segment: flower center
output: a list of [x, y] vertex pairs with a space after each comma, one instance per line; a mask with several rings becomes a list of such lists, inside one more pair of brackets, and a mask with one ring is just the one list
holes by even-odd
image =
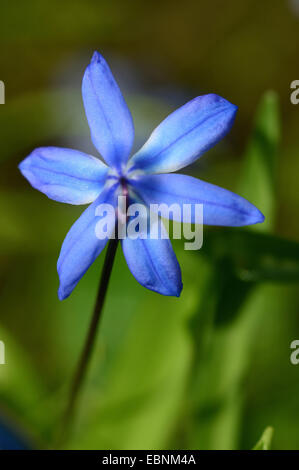
[[128, 195], [128, 183], [126, 177], [122, 176], [119, 179], [120, 184], [122, 189], [122, 195], [126, 197], [127, 199]]

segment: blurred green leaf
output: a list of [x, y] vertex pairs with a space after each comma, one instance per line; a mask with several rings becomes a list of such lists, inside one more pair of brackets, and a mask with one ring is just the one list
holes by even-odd
[[276, 169], [278, 151], [278, 147], [280, 139], [280, 121], [279, 114], [278, 97], [276, 93], [272, 91], [268, 91], [262, 99], [257, 111], [252, 136], [249, 142], [245, 158], [243, 170], [243, 175], [240, 181], [239, 188], [240, 194], [258, 207], [262, 211], [266, 218], [264, 224], [257, 224], [254, 229], [262, 231], [268, 230], [273, 226], [275, 214], [275, 191]]
[[[168, 448], [174, 425], [179, 417], [182, 397], [184, 393], [190, 361], [190, 338], [185, 326], [197, 302], [198, 294], [195, 281], [187, 283], [180, 300], [156, 295], [138, 285], [133, 277], [128, 272], [123, 257], [120, 252], [116, 269], [120, 276], [110, 289], [118, 294], [108, 298], [98, 349], [95, 353], [91, 371], [82, 396], [79, 417], [70, 447], [123, 449]], [[189, 259], [189, 268], [192, 273], [197, 265], [196, 259]], [[125, 293], [131, 292], [130, 299]], [[184, 253], [179, 254], [184, 257]]]
[[270, 450], [273, 437], [274, 429], [271, 427], [267, 427], [264, 431], [260, 439], [254, 447], [253, 450]]
[[10, 421], [15, 424], [15, 428], [22, 430], [23, 434], [26, 434], [29, 441], [33, 442], [41, 439], [41, 432], [48, 409], [44, 407], [47, 391], [41, 378], [37, 373], [26, 351], [20, 346], [3, 326], [0, 324], [0, 338], [5, 345], [5, 364], [0, 365], [0, 381], [1, 385], [0, 392], [0, 414], [7, 415]]
[[[187, 423], [188, 447], [194, 446], [196, 441], [204, 449], [234, 449], [238, 446], [244, 398], [242, 383], [249, 365], [251, 347], [257, 323], [257, 312], [251, 304], [259, 282], [269, 280], [299, 280], [299, 245], [251, 230], [222, 229], [208, 232], [200, 255], [205, 254], [213, 262], [214, 270], [206, 287], [207, 296], [203, 298], [191, 326], [195, 344], [193, 362], [190, 375], [189, 396], [193, 397], [190, 406]], [[275, 171], [279, 133], [277, 96], [270, 91], [264, 97], [258, 109], [253, 135], [249, 144], [244, 166], [244, 172], [240, 187], [240, 193], [260, 208], [266, 215], [267, 225], [261, 227], [264, 232], [272, 227], [275, 208], [274, 188], [275, 184]], [[207, 339], [198, 343], [198, 330], [195, 323], [202, 324], [204, 316], [209, 316], [208, 328], [200, 331]]]
[[228, 270], [233, 272], [239, 279], [245, 282], [270, 281], [286, 282], [299, 281], [299, 243], [268, 234], [253, 232], [249, 230], [228, 229], [221, 231], [212, 231], [207, 234], [205, 242], [201, 252], [212, 258], [215, 262], [220, 263], [227, 259], [230, 266]]
[[[272, 286], [270, 290], [267, 284], [256, 286], [246, 298], [238, 315], [228, 324], [214, 324], [212, 317], [209, 322], [209, 328], [201, 331], [205, 338], [199, 353], [194, 355], [190, 376], [189, 388], [187, 392], [189, 408], [185, 411], [185, 434], [187, 438], [187, 448], [193, 448], [197, 445], [202, 449], [239, 449], [244, 404], [247, 394], [248, 371], [253, 358], [252, 353], [261, 325], [264, 325], [259, 342], [263, 344], [263, 337], [275, 311], [284, 317], [288, 310], [287, 303], [288, 297], [283, 296], [279, 288]], [[200, 307], [198, 314], [210, 316], [212, 312], [207, 301], [211, 295], [213, 284], [213, 278], [210, 278], [210, 289], [206, 289], [207, 297]], [[271, 359], [273, 355], [272, 350], [273, 346], [270, 341], [268, 345], [268, 354]], [[284, 353], [283, 361], [288, 365], [288, 359]], [[246, 425], [243, 432], [246, 436]], [[265, 366], [259, 373], [263, 373]], [[257, 400], [255, 394], [253, 399]]]
[[241, 229], [229, 229], [225, 230], [212, 230], [208, 232], [200, 255], [204, 254], [215, 263], [214, 292], [215, 323], [222, 324], [232, 321], [238, 313], [247, 297], [258, 282], [295, 282], [299, 280], [299, 243], [287, 240], [268, 234]]
[[224, 267], [224, 272], [227, 268], [227, 274], [230, 272], [240, 280], [246, 282], [270, 281], [285, 282], [299, 281], [299, 243], [281, 238], [273, 235], [254, 232], [248, 230], [228, 229], [219, 231], [211, 231], [207, 234], [205, 242], [201, 252], [212, 258], [221, 267], [221, 263], [227, 263]]
[[214, 290], [215, 307], [214, 320], [216, 325], [224, 324], [232, 321], [241, 310], [243, 304], [255, 284], [253, 281], [249, 280], [245, 281], [241, 278], [238, 270], [230, 258], [224, 258], [215, 263]]
[[[243, 313], [246, 297], [239, 307], [238, 314], [231, 323], [223, 325], [218, 322], [216, 318], [218, 302], [221, 298], [214, 278], [218, 276], [216, 265], [205, 289], [207, 295], [199, 306], [196, 317], [206, 317], [207, 328], [201, 330], [201, 334], [205, 337], [201, 347], [197, 350], [197, 336], [194, 337], [195, 349], [190, 377], [188, 396], [193, 400], [190, 400], [189, 418], [187, 422], [188, 448], [194, 448], [195, 442], [203, 449], [235, 449], [238, 445], [238, 431], [240, 424], [240, 417], [243, 401], [243, 397], [241, 385], [248, 363], [249, 348], [251, 343], [251, 331], [255, 322], [255, 317]], [[196, 331], [192, 328], [192, 332]]]

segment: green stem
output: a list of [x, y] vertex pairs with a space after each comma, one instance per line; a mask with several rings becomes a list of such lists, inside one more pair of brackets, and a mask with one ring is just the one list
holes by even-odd
[[70, 391], [69, 398], [62, 426], [62, 437], [61, 441], [65, 441], [67, 439], [74, 416], [74, 414], [79, 395], [87, 370], [89, 362], [94, 345], [99, 322], [102, 313], [109, 282], [118, 244], [118, 239], [110, 239], [107, 249], [105, 258], [96, 301], [92, 317], [84, 347], [76, 370]]

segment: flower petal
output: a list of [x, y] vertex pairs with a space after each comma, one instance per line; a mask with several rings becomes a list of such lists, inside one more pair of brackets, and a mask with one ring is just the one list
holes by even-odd
[[148, 237], [144, 239], [140, 238], [135, 239], [125, 238], [122, 242], [122, 247], [126, 261], [131, 272], [137, 281], [143, 286], [151, 290], [166, 296], [180, 296], [182, 288], [181, 274], [180, 267], [174, 252], [169, 238], [159, 239], [152, 239]]
[[100, 239], [96, 236], [96, 226], [101, 217], [96, 217], [96, 209], [101, 204], [111, 204], [114, 208], [116, 204], [116, 185], [104, 189], [100, 196], [85, 210], [69, 231], [63, 243], [57, 265], [60, 282], [58, 293], [59, 299], [62, 300], [69, 296], [79, 281], [87, 270], [104, 248], [108, 241], [110, 235], [114, 229], [115, 225], [115, 217], [107, 217], [107, 237]]
[[50, 147], [36, 148], [31, 154], [20, 163], [19, 168], [24, 177], [29, 181], [32, 186], [47, 195], [48, 197], [57, 201], [72, 204], [86, 204], [95, 200], [100, 193], [105, 183], [108, 167], [96, 158], [78, 151], [64, 148]]
[[134, 137], [134, 126], [131, 114], [118, 86], [105, 59], [97, 52], [95, 52], [90, 63], [86, 69], [83, 79], [82, 86], [82, 92], [84, 105], [87, 118], [91, 132], [91, 137], [94, 144], [97, 149], [108, 164], [110, 166], [120, 169], [122, 165], [126, 163], [132, 148]]
[[[227, 190], [195, 178], [189, 176], [178, 174], [163, 174], [159, 175], [146, 175], [140, 176], [134, 180], [130, 180], [130, 184], [135, 188], [139, 195], [147, 205], [154, 204], [165, 204], [169, 206], [173, 204], [178, 204], [181, 208], [182, 216], [182, 220], [174, 219], [183, 222], [190, 222], [184, 218], [183, 205], [188, 204], [193, 206], [196, 204], [203, 204], [203, 223], [208, 225], [237, 226], [249, 225], [264, 222], [264, 216], [255, 206], [245, 199]], [[169, 217], [167, 212], [162, 211], [162, 217]], [[192, 211], [192, 223], [194, 223], [194, 211]]]
[[213, 146], [221, 139], [222, 139], [231, 128], [237, 111], [237, 107], [219, 96], [214, 94], [209, 94], [195, 98], [171, 114], [155, 129], [146, 143], [132, 158], [130, 162], [130, 170], [142, 170], [148, 173], [164, 173], [176, 171], [192, 163], [202, 154]]

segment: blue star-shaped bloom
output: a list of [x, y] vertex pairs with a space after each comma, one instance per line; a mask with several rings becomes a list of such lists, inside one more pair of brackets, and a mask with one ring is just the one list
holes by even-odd
[[[215, 94], [200, 96], [192, 100], [168, 116], [153, 132], [143, 147], [128, 161], [134, 138], [134, 127], [131, 114], [107, 63], [99, 53], [95, 52], [84, 74], [82, 86], [83, 100], [93, 143], [106, 162], [76, 150], [52, 147], [36, 148], [18, 167], [33, 187], [44, 193], [51, 199], [71, 204], [83, 204], [92, 203], [82, 214], [69, 231], [63, 243], [57, 265], [60, 282], [58, 294], [61, 300], [68, 297], [84, 274], [106, 245], [108, 237], [99, 240], [94, 232], [98, 218], [95, 213], [96, 207], [102, 203], [108, 203], [116, 206], [117, 195], [125, 188], [131, 199], [137, 198], [147, 204], [203, 204], [203, 222], [208, 225], [241, 226], [262, 222], [265, 218], [258, 209], [246, 200], [231, 192], [195, 178], [179, 174], [169, 174], [190, 164], [224, 137], [231, 128], [238, 108]], [[140, 284], [163, 295], [179, 296], [182, 288], [180, 268], [169, 239], [135, 239], [125, 238], [121, 243], [129, 269]], [[114, 220], [111, 220], [111, 231], [114, 227]]]

